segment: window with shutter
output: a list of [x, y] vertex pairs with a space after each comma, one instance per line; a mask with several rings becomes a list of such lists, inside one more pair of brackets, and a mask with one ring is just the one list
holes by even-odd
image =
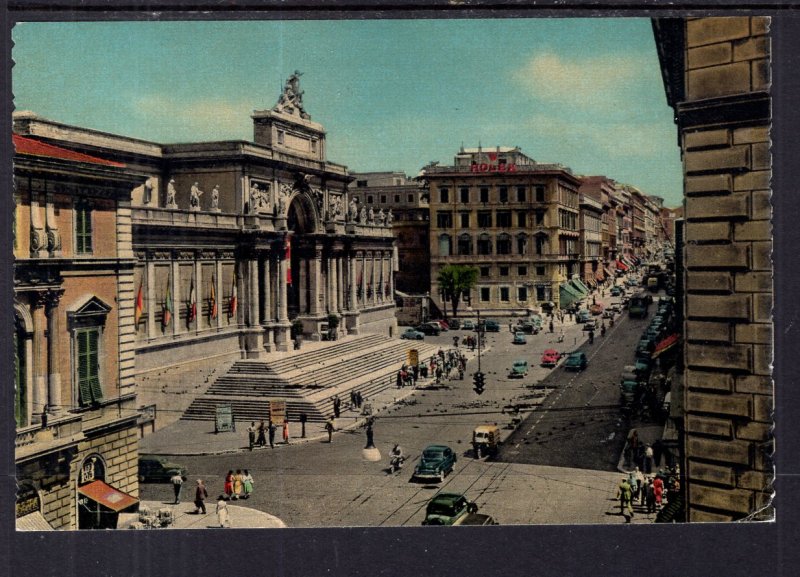
[[92, 252], [92, 214], [91, 207], [85, 202], [81, 202], [75, 205], [76, 249], [76, 254], [88, 254]]
[[99, 378], [99, 329], [89, 329], [76, 332], [77, 348], [77, 353], [79, 405], [85, 406], [98, 402], [103, 399], [101, 384]]

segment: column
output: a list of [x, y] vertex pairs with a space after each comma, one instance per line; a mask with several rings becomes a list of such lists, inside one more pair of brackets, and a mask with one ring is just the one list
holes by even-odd
[[258, 291], [259, 287], [258, 280], [258, 263], [257, 254], [253, 252], [248, 259], [248, 289], [247, 293], [248, 303], [247, 302], [248, 317], [247, 321], [249, 327], [256, 327], [259, 323], [258, 312]]
[[362, 307], [360, 308], [366, 308], [367, 300], [366, 292], [367, 282], [367, 277], [366, 262], [367, 264], [366, 252], [362, 252], [361, 262], [362, 266], [361, 283], [361, 293], [362, 297], [361, 301]]
[[147, 285], [147, 326], [146, 331], [147, 339], [151, 339], [156, 337], [155, 314], [157, 307], [155, 292], [156, 287], [155, 264], [149, 254], [146, 261], [145, 281]]
[[216, 297], [217, 315], [214, 326], [218, 329], [221, 327], [221, 320], [223, 312], [223, 293], [222, 270], [222, 262], [219, 255], [215, 262], [215, 282], [214, 280]]
[[376, 258], [374, 250], [371, 257], [371, 269], [370, 273], [372, 290], [372, 306], [376, 305], [377, 301], [377, 291], [376, 264]]
[[35, 420], [39, 422], [47, 404], [47, 387], [46, 378], [43, 371], [42, 353], [41, 355], [43, 333], [42, 322], [42, 311], [44, 303], [44, 293], [37, 293], [32, 296], [31, 303], [31, 313], [33, 325], [33, 352], [32, 361], [30, 365], [30, 370], [33, 376], [32, 405], [32, 413]]
[[336, 307], [337, 313], [341, 313], [344, 309], [343, 302], [344, 304], [344, 292], [346, 289], [346, 284], [343, 277], [343, 265], [341, 256], [337, 256], [335, 260], [337, 286], [336, 287]]
[[195, 290], [196, 306], [197, 312], [195, 318], [195, 333], [198, 333], [201, 327], [201, 321], [203, 317], [202, 308], [203, 301], [202, 290], [202, 270], [199, 253], [195, 256], [194, 265], [194, 272], [195, 278], [194, 282]]
[[271, 299], [270, 262], [271, 255], [268, 252], [263, 259], [262, 263], [263, 267], [261, 277], [261, 294], [263, 301], [263, 314], [261, 317], [261, 324], [265, 324], [271, 322], [272, 318], [271, 311]]
[[390, 302], [394, 303], [394, 255], [390, 256], [389, 277], [389, 296]]
[[321, 288], [320, 284], [321, 276], [321, 261], [322, 257], [321, 250], [315, 248], [312, 258], [314, 259], [310, 262], [311, 267], [310, 282], [310, 309], [309, 313], [316, 316], [319, 312], [319, 300]]
[[287, 282], [288, 262], [285, 258], [281, 256], [279, 261], [278, 280], [278, 291], [276, 295], [277, 301], [277, 307], [278, 321], [282, 323], [288, 323], [287, 288]]
[[173, 317], [171, 321], [171, 330], [173, 336], [181, 332], [180, 313], [180, 307], [183, 306], [183, 300], [181, 299], [180, 290], [181, 289], [179, 273], [179, 264], [174, 255], [171, 262], [171, 289], [172, 289], [171, 293], [173, 313]]
[[348, 310], [353, 311], [357, 310], [357, 296], [356, 289], [357, 291], [356, 283], [357, 279], [356, 274], [356, 255], [352, 255], [348, 257], [348, 265], [349, 289]]
[[61, 389], [61, 378], [57, 354], [58, 330], [58, 307], [63, 290], [48, 291], [45, 306], [45, 311], [47, 322], [47, 356], [48, 378], [47, 396], [48, 414], [55, 416], [63, 413]]
[[336, 273], [335, 258], [329, 254], [327, 261], [327, 284], [328, 286], [326, 306], [329, 313], [334, 315], [337, 311], [336, 288]]

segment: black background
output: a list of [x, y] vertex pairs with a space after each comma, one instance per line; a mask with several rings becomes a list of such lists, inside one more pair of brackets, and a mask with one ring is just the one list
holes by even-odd
[[[776, 522], [703, 525], [534, 526], [478, 528], [320, 529], [15, 533], [14, 527], [13, 384], [13, 354], [10, 337], [0, 337], [2, 420], [0, 508], [0, 574], [23, 576], [234, 576], [428, 576], [551, 575], [560, 577], [621, 575], [674, 576], [793, 576], [799, 574], [797, 497], [800, 487], [797, 444], [799, 424], [796, 347], [799, 315], [796, 267], [800, 233], [800, 206], [795, 188], [800, 182], [798, 111], [800, 107], [800, 87], [797, 72], [800, 67], [800, 18], [789, 3], [752, 2], [736, 5], [736, 15], [772, 15], [773, 177], [775, 294], [776, 470]], [[731, 4], [696, 2], [668, 11], [651, 2], [572, 3], [567, 9], [550, 0], [534, 10], [520, 2], [494, 3], [354, 2], [295, 2], [288, 8], [279, 2], [178, 0], [167, 3], [42, 0], [34, 3], [19, 0], [3, 8], [2, 112], [0, 118], [2, 145], [0, 220], [0, 296], [0, 327], [12, 327], [11, 134], [11, 29], [15, 20], [238, 18], [320, 17], [333, 18], [387, 17], [638, 16], [732, 15]], [[201, 7], [208, 12], [188, 12]]]

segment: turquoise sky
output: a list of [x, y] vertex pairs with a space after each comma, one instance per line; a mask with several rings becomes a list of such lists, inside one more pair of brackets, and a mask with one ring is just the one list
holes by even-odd
[[648, 19], [518, 19], [171, 22], [78, 23], [22, 23], [13, 30], [13, 87], [16, 106], [54, 120], [164, 143], [224, 139], [252, 139], [251, 111], [273, 107], [290, 72], [300, 69], [306, 111], [327, 129], [328, 158], [355, 171], [400, 170], [414, 176], [431, 159], [449, 164], [460, 146], [517, 146], [539, 162], [560, 162], [583, 174], [603, 174], [665, 198], [666, 205], [679, 205], [682, 195], [681, 167], [671, 109], [666, 104], [651, 27]]

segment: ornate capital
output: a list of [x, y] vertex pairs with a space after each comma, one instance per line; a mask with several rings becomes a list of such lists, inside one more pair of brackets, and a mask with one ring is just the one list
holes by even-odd
[[53, 289], [47, 291], [43, 293], [43, 298], [48, 314], [58, 308], [62, 297], [64, 293], [64, 289]]

